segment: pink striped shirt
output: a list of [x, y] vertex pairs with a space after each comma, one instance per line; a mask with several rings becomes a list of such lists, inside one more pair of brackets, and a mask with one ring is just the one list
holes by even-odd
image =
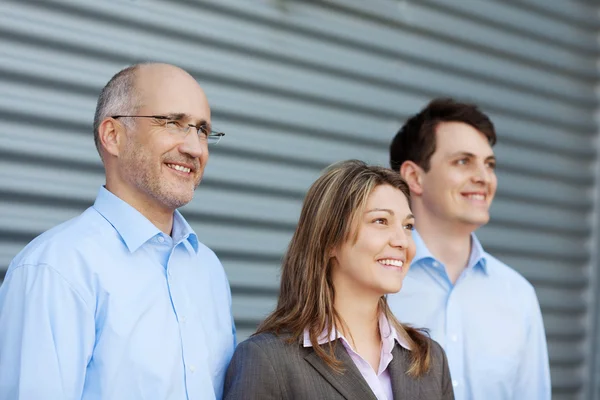
[[[375, 371], [367, 361], [357, 353], [353, 349], [349, 341], [337, 331], [333, 332], [330, 338], [326, 338], [326, 330], [318, 339], [318, 344], [323, 344], [340, 338], [346, 350], [363, 377], [366, 381], [378, 400], [393, 400], [393, 396], [391, 380], [389, 372], [387, 368], [393, 358], [392, 351], [396, 342], [408, 350], [410, 349], [404, 338], [400, 338], [395, 329], [389, 322], [385, 315], [381, 314], [379, 320], [379, 326], [382, 342], [380, 360], [378, 371]], [[305, 328], [303, 346], [306, 347], [312, 347], [308, 332]]]

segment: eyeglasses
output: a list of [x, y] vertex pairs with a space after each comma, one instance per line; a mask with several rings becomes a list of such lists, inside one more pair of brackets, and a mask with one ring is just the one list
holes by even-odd
[[110, 117], [114, 119], [125, 118], [151, 118], [162, 121], [164, 128], [170, 133], [185, 138], [192, 128], [196, 129], [198, 136], [201, 140], [205, 140], [209, 144], [216, 145], [226, 133], [211, 130], [210, 131], [206, 125], [201, 125], [197, 126], [192, 124], [185, 124], [178, 119], [170, 116], [158, 115], [116, 115]]

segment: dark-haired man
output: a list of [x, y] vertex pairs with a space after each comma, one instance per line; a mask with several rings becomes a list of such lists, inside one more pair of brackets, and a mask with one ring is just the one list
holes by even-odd
[[549, 367], [543, 321], [534, 288], [520, 274], [486, 252], [473, 232], [489, 221], [489, 209], [496, 192], [497, 182], [495, 171], [496, 159], [492, 148], [496, 141], [495, 129], [491, 120], [474, 105], [447, 99], [435, 99], [417, 114], [411, 117], [395, 136], [390, 147], [390, 166], [404, 177], [411, 190], [411, 204], [416, 223], [414, 235], [417, 252], [400, 292], [389, 297], [390, 308], [401, 321], [429, 329], [433, 338], [443, 346], [447, 354], [456, 398], [482, 400], [547, 400], [551, 395]]

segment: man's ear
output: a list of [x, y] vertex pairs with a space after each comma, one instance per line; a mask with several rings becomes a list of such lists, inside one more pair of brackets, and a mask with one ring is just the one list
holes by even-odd
[[405, 161], [400, 168], [400, 173], [402, 177], [407, 183], [410, 189], [410, 191], [416, 195], [421, 195], [423, 191], [422, 186], [422, 181], [424, 172], [422, 168], [418, 165], [412, 161]]
[[105, 118], [100, 125], [98, 129], [99, 139], [101, 147], [103, 151], [113, 156], [118, 157], [120, 149], [120, 144], [123, 139], [124, 131], [123, 127], [119, 123], [119, 122], [112, 118]]

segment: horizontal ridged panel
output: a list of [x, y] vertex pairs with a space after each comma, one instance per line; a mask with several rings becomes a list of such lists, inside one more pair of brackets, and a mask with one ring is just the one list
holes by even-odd
[[584, 392], [589, 356], [591, 281], [594, 275], [590, 269], [597, 129], [595, 120], [599, 23], [595, 5], [559, 0], [462, 1], [424, 0], [418, 2], [383, 0], [276, 1], [209, 0], [77, 2], [73, 1], [10, 1], [0, 5], [0, 270], [32, 237], [89, 207], [103, 180], [103, 170], [92, 141], [91, 126], [97, 93], [114, 72], [133, 61], [154, 60], [172, 62], [190, 71], [202, 84], [211, 102], [214, 125], [228, 133], [222, 144], [212, 150], [204, 181], [192, 202], [182, 210], [202, 240], [219, 254], [230, 279], [239, 340], [245, 339], [275, 305], [281, 256], [294, 230], [305, 191], [328, 163], [353, 157], [386, 166], [389, 142], [404, 120], [435, 96], [452, 96], [476, 102], [492, 117], [500, 138], [497, 146], [499, 189], [491, 211], [492, 223], [477, 232], [487, 250], [523, 274], [536, 288], [544, 316], [551, 359], [554, 399], [579, 398]]

